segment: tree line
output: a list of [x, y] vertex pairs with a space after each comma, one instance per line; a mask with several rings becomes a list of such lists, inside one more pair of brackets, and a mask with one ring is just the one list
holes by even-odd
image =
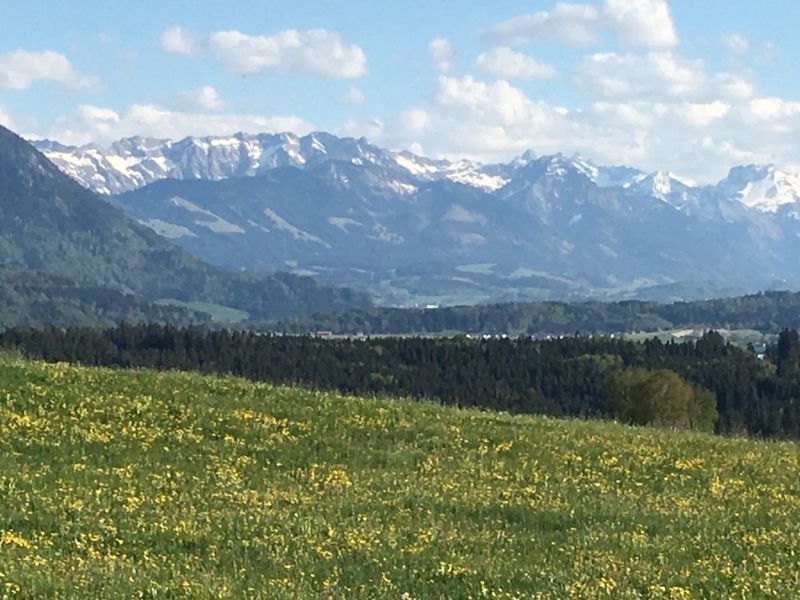
[[[679, 426], [692, 419], [699, 428], [713, 427], [716, 432], [800, 439], [800, 338], [795, 330], [784, 330], [764, 361], [749, 351], [727, 344], [719, 333], [709, 331], [696, 341], [664, 343], [654, 338], [641, 343], [606, 337], [573, 336], [553, 340], [437, 338], [322, 339], [309, 336], [267, 335], [250, 332], [125, 323], [110, 329], [10, 328], [0, 335], [0, 345], [44, 360], [76, 362], [89, 365], [191, 370], [238, 375], [255, 380], [310, 386], [356, 394], [383, 394], [433, 399], [446, 404], [512, 412], [584, 417], [615, 417], [632, 422], [659, 422], [665, 418], [657, 413], [648, 419], [621, 404], [615, 390], [626, 389], [644, 402], [651, 401], [649, 390], [666, 389], [694, 415], [680, 415], [668, 424]], [[690, 393], [680, 382], [690, 385], [693, 400], [680, 400]], [[654, 373], [663, 379], [648, 380]]]
[[274, 321], [265, 325], [253, 324], [262, 330], [301, 334], [322, 330], [343, 334], [363, 333], [368, 335], [387, 334], [391, 335], [448, 332], [472, 332], [516, 335], [571, 334], [577, 331], [585, 333], [608, 333], [664, 330], [688, 327], [700, 327], [734, 329], [753, 329], [763, 332], [776, 333], [786, 327], [800, 328], [800, 293], [772, 291], [737, 297], [666, 304], [646, 301], [590, 302], [524, 302], [476, 306], [459, 306], [423, 309], [379, 308], [358, 309], [301, 316]]

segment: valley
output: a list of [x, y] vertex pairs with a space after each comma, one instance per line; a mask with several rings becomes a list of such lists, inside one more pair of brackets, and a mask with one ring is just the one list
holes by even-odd
[[174, 0], [153, 5], [122, 2], [11, 2], [0, 17], [0, 600], [597, 600], [788, 599], [800, 597], [800, 95], [797, 2], [696, 2], [668, 0], [333, 2]]
[[[92, 303], [91, 296], [119, 295], [143, 306], [165, 299], [218, 305], [246, 313], [256, 320], [309, 312], [371, 306], [371, 299], [362, 292], [341, 287], [324, 286], [309, 278], [285, 273], [252, 273], [234, 272], [211, 265], [175, 246], [148, 227], [143, 226], [57, 169], [47, 158], [10, 130], [0, 127], [0, 266], [8, 269], [7, 274], [24, 283], [21, 272], [30, 271], [27, 284], [36, 281], [41, 275], [69, 279], [74, 292], [82, 294], [85, 306]], [[36, 294], [35, 286], [14, 284], [12, 280], [2, 288], [12, 305], [18, 301], [14, 296]], [[63, 290], [52, 297], [51, 313], [60, 309], [64, 301]], [[91, 316], [92, 308], [84, 306], [82, 310], [90, 322], [102, 322], [103, 315]], [[208, 321], [208, 316], [198, 315], [198, 322]], [[46, 295], [39, 294], [37, 301], [47, 301]], [[69, 322], [68, 312], [60, 323]], [[76, 314], [71, 323], [79, 322]]]
[[795, 289], [800, 282], [800, 268], [794, 258], [800, 250], [800, 178], [771, 166], [737, 166], [717, 184], [700, 185], [667, 172], [645, 173], [631, 167], [601, 167], [580, 156], [522, 154], [509, 163], [485, 165], [468, 161], [452, 162], [379, 148], [365, 139], [341, 138], [319, 131], [302, 137], [287, 134], [186, 138], [179, 141], [129, 138], [108, 146], [67, 147], [50, 141], [35, 143], [63, 171], [98, 192], [135, 219], [204, 260], [231, 270], [285, 271], [367, 290], [379, 304], [395, 306], [474, 304], [531, 300], [646, 299], [669, 301], [736, 295], [767, 289]]

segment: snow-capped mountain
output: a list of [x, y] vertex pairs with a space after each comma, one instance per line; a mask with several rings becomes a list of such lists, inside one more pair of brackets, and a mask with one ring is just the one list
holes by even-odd
[[35, 143], [59, 167], [155, 231], [206, 260], [231, 269], [286, 270], [316, 276], [324, 281], [366, 287], [385, 303], [406, 304], [417, 302], [472, 302], [534, 298], [626, 297], [655, 290], [664, 298], [686, 297], [692, 282], [703, 282], [702, 289], [748, 291], [800, 279], [800, 177], [769, 166], [736, 167], [720, 183], [702, 186], [669, 172], [646, 173], [628, 166], [600, 166], [582, 156], [522, 154], [507, 163], [484, 165], [467, 161], [450, 161], [383, 149], [363, 139], [343, 138], [319, 132], [300, 137], [289, 134], [236, 135], [227, 137], [188, 138], [178, 141], [129, 138], [108, 146], [67, 147], [54, 142]]
[[229, 136], [188, 137], [178, 141], [136, 137], [122, 139], [105, 148], [94, 144], [77, 147], [64, 145], [48, 140], [31, 142], [63, 171], [94, 191], [107, 195], [131, 191], [162, 179], [185, 179], [218, 180], [259, 175], [279, 167], [294, 167], [303, 169], [330, 161], [350, 162], [356, 165], [372, 164], [397, 173], [401, 178], [409, 176], [426, 181], [449, 179], [491, 191], [500, 187], [506, 182], [500, 175], [468, 161], [451, 162], [420, 157], [408, 152], [392, 152], [370, 144], [366, 139], [342, 138], [323, 132], [317, 132], [301, 137], [289, 133], [252, 135], [241, 133]]
[[516, 175], [532, 164], [547, 163], [546, 172], [550, 177], [563, 178], [579, 173], [600, 188], [621, 187], [642, 195], [662, 200], [682, 211], [707, 213], [709, 196], [739, 203], [750, 209], [773, 214], [788, 205], [796, 205], [800, 199], [800, 175], [782, 171], [771, 165], [734, 167], [726, 178], [713, 186], [702, 186], [672, 173], [660, 171], [648, 173], [626, 166], [600, 166], [579, 155], [539, 157], [529, 150], [505, 164], [484, 165], [466, 160], [453, 162], [419, 156], [407, 151], [395, 152], [372, 145], [366, 139], [342, 138], [323, 132], [317, 132], [301, 137], [289, 133], [252, 135], [240, 133], [230, 136], [188, 137], [177, 141], [137, 137], [125, 138], [105, 147], [92, 144], [78, 147], [47, 140], [33, 142], [51, 161], [86, 187], [105, 195], [131, 191], [162, 179], [197, 179], [214, 181], [231, 178], [257, 176], [279, 167], [308, 168], [332, 161], [381, 167], [386, 178], [385, 186], [401, 193], [414, 187], [409, 181], [434, 181], [446, 179], [489, 192], [495, 192], [510, 183], [519, 185]]
[[789, 173], [779, 170], [773, 165], [760, 166], [750, 165], [731, 168], [728, 176], [718, 184], [718, 188], [724, 195], [738, 201], [743, 205], [761, 212], [775, 213], [787, 205], [792, 205], [796, 208], [800, 199], [800, 174]]
[[640, 175], [635, 177], [629, 182], [623, 184], [623, 187], [628, 187], [640, 193], [661, 199], [666, 201], [676, 195], [680, 195], [685, 196], [690, 194], [690, 189], [698, 187], [693, 181], [681, 178], [673, 173], [661, 171], [657, 171], [646, 175]]

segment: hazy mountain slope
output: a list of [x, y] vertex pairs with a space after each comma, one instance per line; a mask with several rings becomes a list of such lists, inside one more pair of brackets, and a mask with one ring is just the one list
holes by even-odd
[[[529, 151], [506, 164], [488, 165], [432, 159], [379, 148], [362, 139], [342, 138], [319, 132], [300, 138], [290, 134], [194, 138], [174, 142], [129, 138], [104, 149], [94, 146], [71, 148], [40, 142], [50, 158], [84, 183], [100, 190], [127, 189], [132, 191], [108, 198], [139, 221], [205, 260], [230, 269], [279, 270], [318, 276], [326, 282], [367, 287], [386, 304], [467, 303], [537, 298], [697, 297], [692, 289], [745, 292], [774, 287], [794, 287], [800, 282], [800, 178], [770, 166], [736, 167], [717, 185], [699, 185], [668, 172], [645, 173], [626, 166], [603, 167], [579, 156], [536, 156]], [[137, 179], [132, 174], [152, 163], [160, 167]]]
[[175, 325], [212, 325], [211, 317], [201, 312], [174, 306], [162, 306], [133, 295], [123, 293], [118, 290], [78, 283], [67, 278], [43, 273], [29, 269], [18, 269], [0, 266], [0, 330], [12, 326], [29, 326], [50, 325], [58, 327], [81, 326], [110, 327], [118, 324], [122, 321], [160, 323]]
[[290, 275], [256, 276], [229, 273], [206, 264], [190, 254], [175, 247], [150, 229], [137, 223], [63, 173], [31, 146], [7, 129], [0, 128], [0, 264], [38, 270], [71, 278], [81, 282], [135, 293], [151, 299], [172, 298], [188, 301], [198, 300], [235, 307], [261, 318], [271, 314], [294, 314], [306, 311], [369, 303], [364, 295], [347, 290], [325, 288], [310, 280]]
[[205, 260], [231, 268], [266, 270], [287, 268], [335, 282], [365, 285], [387, 302], [477, 302], [504, 299], [612, 296], [684, 282], [718, 281], [720, 289], [752, 290], [771, 286], [776, 280], [797, 277], [795, 221], [775, 222], [773, 215], [752, 211], [710, 195], [706, 206], [722, 205], [699, 216], [630, 186], [600, 187], [580, 164], [556, 155], [516, 166], [509, 183], [492, 193], [445, 179], [430, 181], [395, 179], [397, 189], [385, 185], [389, 176], [383, 166], [332, 161], [302, 170], [291, 167], [275, 168], [263, 176], [227, 179], [218, 182], [165, 180], [109, 199], [130, 214]]

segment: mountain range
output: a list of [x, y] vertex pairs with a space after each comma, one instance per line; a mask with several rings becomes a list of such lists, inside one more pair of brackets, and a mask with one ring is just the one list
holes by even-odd
[[[324, 286], [309, 278], [290, 274], [252, 274], [231, 272], [204, 262], [128, 216], [122, 211], [63, 173], [36, 149], [12, 132], [0, 126], [0, 315], [12, 315], [0, 322], [0, 327], [32, 317], [30, 312], [8, 311], [9, 306], [23, 306], [39, 300], [50, 291], [60, 298], [61, 306], [51, 308], [61, 311], [65, 303], [79, 301], [75, 308], [82, 316], [75, 320], [83, 322], [90, 307], [115, 316], [131, 314], [154, 315], [166, 321], [176, 311], [156, 308], [158, 304], [172, 304], [184, 310], [177, 322], [191, 321], [191, 310], [236, 311], [240, 318], [264, 319], [284, 315], [370, 305], [369, 298], [362, 292]], [[120, 313], [108, 310], [112, 304], [129, 304], [132, 311]], [[34, 312], [43, 314], [48, 311], [41, 307]], [[70, 322], [67, 314], [58, 323]]]
[[318, 132], [299, 137], [288, 133], [187, 138], [177, 141], [127, 137], [106, 148], [95, 145], [73, 147], [46, 140], [34, 143], [55, 165], [85, 186], [101, 194], [140, 223], [206, 261], [233, 270], [269, 271], [286, 270], [332, 283], [366, 288], [384, 304], [468, 303], [532, 299], [630, 298], [679, 299], [797, 286], [800, 281], [800, 177], [771, 166], [739, 166], [714, 185], [699, 185], [668, 172], [647, 173], [627, 166], [605, 167], [579, 156], [522, 154], [508, 163], [487, 165], [466, 161], [453, 162], [383, 149], [364, 140]]

